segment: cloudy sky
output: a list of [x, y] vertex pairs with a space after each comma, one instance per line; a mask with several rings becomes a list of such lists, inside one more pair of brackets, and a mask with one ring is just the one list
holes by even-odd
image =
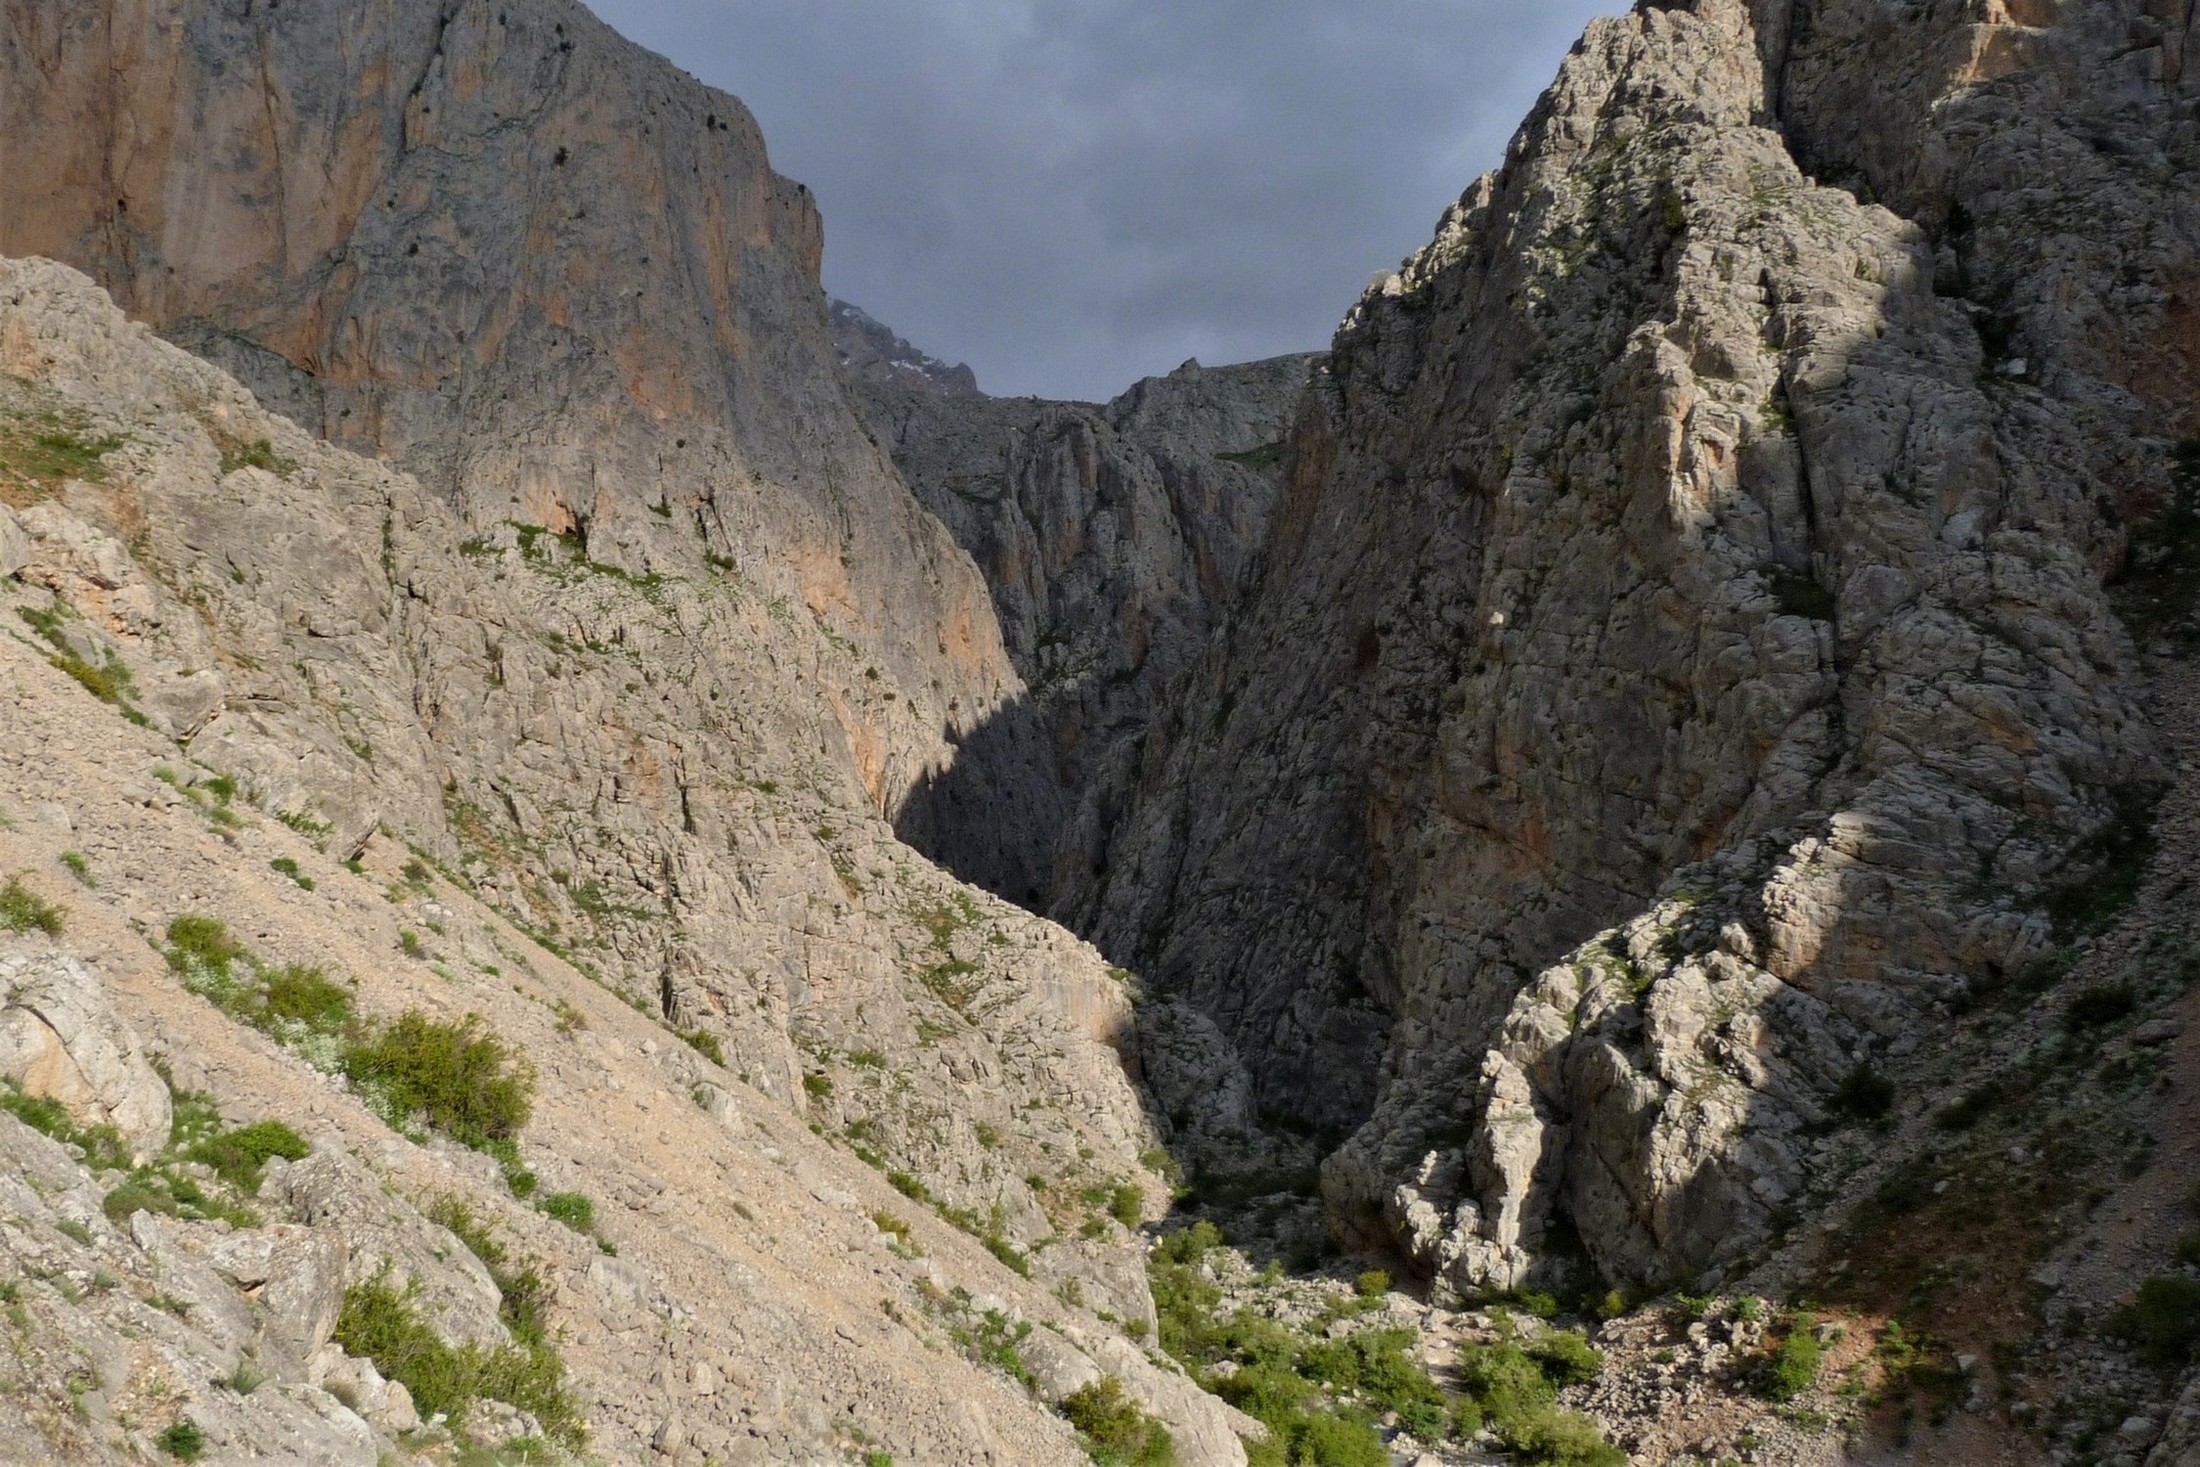
[[747, 102], [762, 122], [775, 165], [819, 194], [827, 226], [826, 284], [938, 356], [972, 363], [987, 391], [1101, 399], [1194, 355], [1211, 364], [1321, 347], [1367, 279], [1425, 242], [1443, 208], [1501, 154], [1506, 140], [1590, 15], [1622, 11], [1626, 0], [663, 0], [590, 0], [605, 21]]

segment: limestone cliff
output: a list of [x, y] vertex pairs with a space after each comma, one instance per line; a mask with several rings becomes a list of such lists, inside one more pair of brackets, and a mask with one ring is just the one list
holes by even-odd
[[1285, 437], [1315, 357], [1291, 356], [1210, 370], [1192, 361], [1105, 404], [958, 397], [888, 380], [860, 379], [858, 395], [912, 490], [974, 558], [989, 580], [1005, 646], [1027, 689], [1025, 699], [993, 719], [905, 803], [896, 822], [902, 835], [967, 878], [1034, 908], [1077, 920], [1054, 903], [1109, 863], [1111, 838], [1144, 732], [1251, 580], [1280, 484]]
[[[543, 529], [507, 526], [477, 534], [413, 477], [332, 448], [261, 408], [235, 381], [132, 324], [84, 276], [45, 260], [0, 262], [0, 969], [0, 1136], [13, 1209], [0, 1252], [28, 1386], [0, 1408], [0, 1432], [31, 1461], [139, 1460], [155, 1432], [190, 1423], [219, 1453], [374, 1464], [416, 1419], [362, 1360], [397, 1358], [357, 1332], [331, 1353], [337, 1303], [396, 1269], [451, 1342], [501, 1348], [509, 1334], [486, 1263], [534, 1260], [536, 1325], [562, 1332], [578, 1412], [603, 1460], [824, 1461], [871, 1442], [910, 1461], [1071, 1461], [1070, 1429], [1037, 1407], [1107, 1373], [1170, 1424], [1188, 1461], [1242, 1464], [1233, 1414], [1129, 1342], [1153, 1318], [1133, 1233], [1149, 1135], [1123, 1059], [1129, 995], [1095, 952], [1045, 921], [963, 886], [896, 842], [838, 749], [839, 718], [795, 684], [860, 686], [853, 648], [732, 572], [632, 575]], [[536, 1111], [500, 1164], [385, 1103], [293, 1011], [236, 1000], [278, 974], [367, 1025], [409, 1010], [479, 1024], [536, 1078]], [[149, 1186], [195, 1186], [190, 1134], [170, 1145], [170, 1086], [238, 1123], [277, 1118], [307, 1136], [312, 1156], [216, 1214]], [[951, 1345], [990, 1328], [1016, 1344], [1036, 1319], [1055, 1325], [1031, 1351], [1031, 1391], [965, 1364]], [[36, 1099], [171, 1169], [145, 1174], [40, 1140], [15, 1115], [70, 1133]], [[490, 1446], [551, 1422], [491, 1414], [451, 1425]], [[178, 951], [179, 918], [223, 934], [218, 973]], [[457, 1200], [481, 1229], [462, 1249], [440, 1222]], [[98, 1379], [98, 1411], [71, 1415], [66, 1381]], [[231, 1216], [277, 1227], [224, 1241]]]
[[883, 811], [948, 752], [942, 733], [970, 728], [1015, 690], [977, 575], [904, 491], [860, 425], [837, 366], [818, 277], [823, 229], [808, 190], [775, 174], [747, 109], [618, 37], [572, 0], [419, 4], [89, 7], [50, 0], [10, 0], [0, 7], [0, 253], [56, 257], [94, 275], [131, 314], [223, 365], [308, 431], [411, 470], [480, 530], [511, 521], [580, 536], [591, 559], [637, 574], [695, 572], [713, 557], [854, 644], [900, 694], [896, 708], [838, 695], [851, 759]]
[[1568, 1227], [1611, 1281], [1666, 1285], [1743, 1258], [1809, 1174], [1807, 1137], [1844, 1077], [1930, 1040], [1952, 1003], [2041, 964], [2058, 940], [2042, 902], [2144, 810], [2161, 770], [2135, 696], [2133, 646], [2101, 583], [2125, 558], [2129, 524], [2168, 502], [2173, 441], [2194, 429], [2194, 126], [2181, 5], [1908, 6], [1694, 0], [1594, 24], [1507, 153], [1446, 217], [1433, 244], [1359, 302], [1302, 412], [1262, 578], [1140, 756], [1144, 777], [1106, 867], [1066, 900], [1104, 950], [1210, 1014], [1242, 1051], [1262, 1103], [1357, 1133], [1325, 1170], [1332, 1208], [1462, 1291], [1532, 1280]]

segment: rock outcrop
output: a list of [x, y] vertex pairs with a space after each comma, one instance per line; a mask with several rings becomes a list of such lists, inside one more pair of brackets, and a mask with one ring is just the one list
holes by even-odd
[[478, 532], [515, 522], [572, 538], [592, 561], [638, 576], [696, 574], [715, 561], [850, 645], [897, 695], [897, 704], [790, 687], [833, 708], [877, 809], [885, 810], [1015, 691], [978, 575], [906, 492], [863, 430], [838, 369], [818, 276], [823, 230], [809, 191], [773, 171], [747, 109], [614, 34], [573, 0], [236, 8], [211, 1], [109, 14], [51, 0], [10, 0], [0, 8], [0, 254], [49, 256], [86, 270], [132, 315], [219, 363], [310, 433], [410, 470]]
[[974, 398], [981, 396], [974, 371], [966, 364], [948, 364], [929, 355], [853, 304], [835, 299], [829, 302], [829, 318], [838, 361], [849, 381], [860, 384], [894, 384], [951, 397]]
[[1024, 698], [995, 715], [905, 801], [895, 822], [903, 836], [971, 881], [1076, 925], [1081, 914], [1057, 903], [1109, 864], [1111, 840], [1145, 730], [1251, 580], [1281, 481], [1285, 438], [1315, 356], [1290, 356], [1211, 370], [1191, 361], [1165, 377], [1146, 379], [1109, 404], [951, 396], [890, 380], [858, 379], [868, 417], [912, 489], [985, 571], [1008, 653], [1027, 687]]
[[1143, 776], [1105, 867], [1063, 901], [1104, 950], [1210, 1014], [1245, 1055], [1262, 1104], [1357, 1134], [1325, 1169], [1332, 1208], [1461, 1291], [1533, 1280], [1563, 1219], [1612, 1281], [1664, 1285], [1740, 1258], [1801, 1178], [1800, 1138], [1846, 1074], [1944, 1022], [1944, 1005], [2039, 963], [2054, 940], [2043, 896], [2097, 873], [2102, 833], [2139, 818], [2159, 772], [2134, 693], [2132, 648], [2101, 584], [2124, 558], [2128, 524], [2168, 501], [2172, 443], [2195, 426], [2186, 302], [2199, 297], [2186, 74], [2170, 63], [2182, 24], [2138, 3], [1926, 9], [1694, 0], [1594, 24], [1495, 172], [1459, 201], [1431, 246], [1361, 300], [1303, 411], [1260, 582], [1138, 757]]
[[150, 1064], [138, 1032], [115, 1017], [96, 972], [62, 954], [50, 953], [0, 959], [0, 1076], [26, 1095], [58, 1102], [83, 1126], [113, 1126], [139, 1153], [158, 1150], [168, 1139], [172, 1114], [168, 1089]]
[[[1126, 985], [1069, 933], [954, 880], [896, 842], [845, 754], [845, 724], [797, 685], [869, 684], [852, 649], [730, 568], [638, 575], [592, 560], [574, 540], [509, 524], [477, 535], [415, 478], [318, 443], [205, 362], [157, 339], [64, 265], [0, 261], [0, 436], [35, 422], [57, 458], [11, 458], [7, 491], [27, 552], [0, 590], [0, 865], [27, 893], [8, 909], [0, 972], [71, 974], [83, 1021], [49, 1025], [74, 1057], [102, 1035], [167, 1095], [152, 1060], [236, 1122], [281, 1117], [311, 1154], [267, 1163], [257, 1222], [292, 1231], [221, 1242], [227, 1217], [173, 1219], [84, 1156], [64, 1216], [25, 1212], [0, 1255], [33, 1320], [39, 1383], [8, 1419], [59, 1461], [128, 1460], [186, 1421], [220, 1452], [362, 1462], [427, 1411], [324, 1335], [330, 1285], [383, 1284], [452, 1347], [504, 1349], [514, 1294], [444, 1217], [454, 1198], [497, 1245], [534, 1262], [595, 1447], [606, 1459], [821, 1460], [866, 1441], [913, 1461], [1066, 1462], [1081, 1458], [1071, 1429], [1035, 1395], [953, 1350], [969, 1297], [1021, 1328], [1043, 1323], [1169, 1423], [1193, 1461], [1240, 1465], [1239, 1418], [1114, 1337], [1151, 1315], [1136, 1238], [1112, 1212], [1154, 1141], [1124, 1059], [1133, 1023]], [[156, 949], [179, 916], [218, 921], [268, 970], [312, 964], [367, 1014], [473, 1015], [538, 1077], [534, 1118], [510, 1154], [537, 1196], [591, 1204], [555, 1220], [490, 1156], [394, 1126], [319, 1042], [216, 1006]], [[190, 1284], [177, 1307], [221, 1332], [115, 1374], [113, 1421], [67, 1415], [67, 1341], [140, 1328], [165, 1276]], [[210, 677], [216, 696], [187, 741], [151, 712], [157, 691]], [[263, 1410], [202, 1398], [243, 1356], [274, 1377]], [[533, 1435], [528, 1412], [487, 1399], [463, 1429], [480, 1445]], [[62, 1100], [94, 1125], [128, 1110], [97, 1084]], [[88, 1302], [49, 1280], [65, 1273], [118, 1280]], [[56, 1011], [12, 976], [9, 1014]], [[208, 1186], [188, 1145], [162, 1163]]]

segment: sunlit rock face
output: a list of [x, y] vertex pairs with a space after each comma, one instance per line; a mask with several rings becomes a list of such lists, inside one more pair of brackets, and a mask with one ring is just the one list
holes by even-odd
[[700, 570], [711, 555], [853, 644], [901, 693], [893, 710], [844, 698], [847, 750], [881, 809], [953, 752], [942, 731], [973, 727], [1014, 690], [980, 577], [908, 495], [859, 422], [836, 360], [818, 277], [823, 229], [809, 190], [772, 172], [758, 128], [743, 105], [627, 42], [566, 0], [493, 3], [88, 8], [40, 0], [7, 0], [0, 19], [0, 254], [52, 256], [90, 272], [128, 312], [239, 375], [271, 407], [345, 448], [397, 462], [483, 528], [511, 520], [582, 538], [591, 559], [638, 574]]

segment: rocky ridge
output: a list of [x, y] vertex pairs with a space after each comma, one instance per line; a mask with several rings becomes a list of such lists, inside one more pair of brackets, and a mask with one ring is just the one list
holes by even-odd
[[[1944, 149], [1941, 188], [1967, 198], [1961, 240], [1806, 175], [1792, 148], [1838, 91], [1826, 70], [1868, 65], [1836, 15], [1705, 0], [1594, 24], [1508, 154], [1446, 219], [1434, 244], [1360, 302], [1301, 420], [1263, 579], [1145, 759], [1165, 766], [1127, 820], [1086, 929], [1113, 956], [1216, 1017], [1247, 1059], [1263, 1102], [1357, 1134], [1325, 1168], [1331, 1205], [1457, 1289], [1516, 1286], [1537, 1276], [1545, 1230], [1564, 1222], [1613, 1282], [1666, 1286], [1738, 1260], [1805, 1176], [1798, 1145], [1844, 1077], [1934, 1023], [1945, 1002], [2045, 960], [2055, 939], [2038, 899], [2088, 832], [2112, 827], [2161, 776], [2124, 636], [2099, 585], [2125, 541], [2120, 508], [2168, 501], [2170, 447], [2186, 409], [2173, 384], [2104, 379], [2082, 311], [1987, 307], [1963, 292], [2037, 266], [2008, 211], [2042, 206], [1995, 190], [2008, 134], [1974, 122], [2061, 86], [2170, 146], [2191, 129], [2173, 91], [2104, 87], [2104, 5], [2054, 30], [2018, 27], [2032, 70], [1950, 64], [1935, 84], [1957, 96], [1909, 146]], [[2124, 256], [2166, 301], [2193, 261], [2160, 172], [2106, 156], [2066, 186], [2157, 203], [2105, 211], [2056, 249]], [[2105, 267], [2070, 290], [2112, 290]]]
[[239, 8], [210, 2], [112, 15], [50, 0], [12, 0], [0, 9], [0, 254], [62, 259], [100, 280], [129, 314], [217, 362], [309, 433], [410, 470], [478, 532], [518, 523], [576, 539], [590, 560], [638, 576], [696, 576], [717, 560], [851, 645], [897, 700], [791, 681], [778, 696], [820, 699], [839, 721], [875, 808], [885, 811], [1016, 689], [975, 570], [908, 495], [862, 426], [837, 363], [819, 274], [823, 229], [809, 190], [772, 172], [760, 131], [744, 106], [617, 36], [574, 0]]
[[[1075, 1438], [1020, 1390], [965, 1378], [951, 1348], [958, 1285], [1006, 1318], [1058, 1325], [1057, 1392], [1110, 1373], [1168, 1422], [1191, 1460], [1242, 1460], [1225, 1408], [1130, 1348], [1119, 1321], [1151, 1318], [1133, 1235], [1080, 1193], [1141, 1176], [1150, 1137], [1118, 1051], [1131, 1022], [1128, 996], [1097, 955], [1049, 924], [959, 885], [896, 842], [834, 746], [844, 726], [814, 705], [735, 694], [847, 650], [728, 569], [695, 580], [619, 572], [568, 539], [516, 527], [476, 536], [411, 477], [319, 444], [208, 365], [155, 340], [75, 272], [43, 261], [0, 265], [0, 347], [9, 437], [7, 713], [5, 867], [61, 929], [6, 941], [39, 971], [102, 974], [109, 1000], [49, 1001], [21, 985], [4, 1021], [12, 1082], [66, 1101], [78, 1124], [161, 1130], [142, 1051], [236, 1119], [283, 1117], [312, 1140], [311, 1166], [342, 1168], [352, 1194], [408, 1198], [412, 1211], [318, 1205], [272, 1178], [256, 1200], [276, 1221], [344, 1236], [355, 1287], [447, 1191], [558, 1272], [557, 1326], [604, 1455], [824, 1461], [868, 1435], [910, 1460], [1069, 1460]], [[475, 1013], [534, 1062], [541, 1093], [519, 1154], [547, 1191], [593, 1195], [618, 1258], [519, 1203], [485, 1156], [405, 1139], [311, 1061], [183, 992], [154, 947], [178, 916], [224, 922], [267, 963], [311, 963], [354, 980], [361, 1009]], [[93, 1237], [52, 1258], [42, 1234], [10, 1241], [40, 1342], [141, 1327], [143, 1297], [105, 1289], [84, 1300], [24, 1267], [150, 1278], [145, 1229], [68, 1214]], [[208, 1358], [234, 1365], [246, 1332], [177, 1342], [170, 1375], [104, 1387], [154, 1392], [96, 1429], [26, 1402], [23, 1424], [61, 1460], [101, 1460], [167, 1425]], [[322, 1338], [294, 1349], [284, 1394], [373, 1462], [376, 1439], [325, 1400]], [[278, 1428], [210, 1410], [196, 1425], [238, 1447]], [[94, 1209], [117, 1180], [88, 1170], [68, 1185]], [[669, 1356], [634, 1349], [635, 1330], [668, 1341]]]
[[850, 381], [859, 384], [896, 383], [917, 390], [927, 390], [951, 397], [970, 398], [981, 396], [974, 371], [966, 364], [950, 365], [922, 351], [857, 306], [836, 299], [829, 302], [829, 318], [839, 365]]

